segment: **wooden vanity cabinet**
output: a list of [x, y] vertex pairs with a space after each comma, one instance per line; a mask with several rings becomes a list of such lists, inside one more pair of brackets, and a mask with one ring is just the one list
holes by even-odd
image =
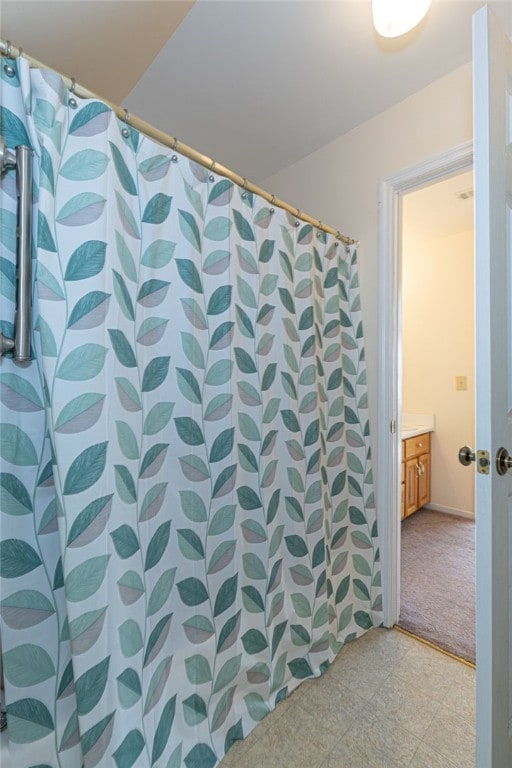
[[425, 433], [402, 441], [402, 495], [401, 518], [405, 518], [419, 509], [430, 501], [431, 471], [430, 433]]

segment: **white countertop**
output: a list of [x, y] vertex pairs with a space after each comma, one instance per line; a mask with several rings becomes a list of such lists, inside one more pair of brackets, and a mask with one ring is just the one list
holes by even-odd
[[401, 434], [401, 439], [406, 439], [418, 436], [425, 433], [434, 431], [432, 426], [426, 425], [402, 425]]

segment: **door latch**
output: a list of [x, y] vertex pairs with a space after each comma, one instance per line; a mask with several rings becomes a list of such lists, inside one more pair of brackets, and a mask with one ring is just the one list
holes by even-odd
[[490, 459], [489, 452], [484, 450], [479, 450], [475, 453], [469, 446], [463, 446], [459, 451], [458, 456], [459, 462], [464, 466], [469, 466], [472, 462], [476, 462], [477, 473], [489, 475], [490, 471]]

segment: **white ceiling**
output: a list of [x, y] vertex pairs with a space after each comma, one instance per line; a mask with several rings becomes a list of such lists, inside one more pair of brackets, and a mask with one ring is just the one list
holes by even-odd
[[[434, 0], [426, 20], [414, 31], [395, 41], [383, 41], [372, 31], [370, 0], [199, 0], [195, 3], [169, 0], [0, 0], [0, 34], [49, 66], [74, 78], [97, 94], [128, 107], [130, 111], [257, 183], [301, 158], [471, 59], [471, 16], [484, 0]], [[497, 1], [498, 12], [505, 14], [512, 4]]]

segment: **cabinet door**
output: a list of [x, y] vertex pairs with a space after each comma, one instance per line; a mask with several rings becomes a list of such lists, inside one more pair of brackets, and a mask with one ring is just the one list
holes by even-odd
[[418, 473], [418, 507], [422, 507], [430, 501], [431, 458], [429, 454], [423, 454], [418, 459], [418, 464], [420, 469]]
[[416, 458], [408, 460], [405, 464], [405, 517], [416, 511], [418, 507], [418, 494], [417, 471], [417, 466], [418, 460]]

